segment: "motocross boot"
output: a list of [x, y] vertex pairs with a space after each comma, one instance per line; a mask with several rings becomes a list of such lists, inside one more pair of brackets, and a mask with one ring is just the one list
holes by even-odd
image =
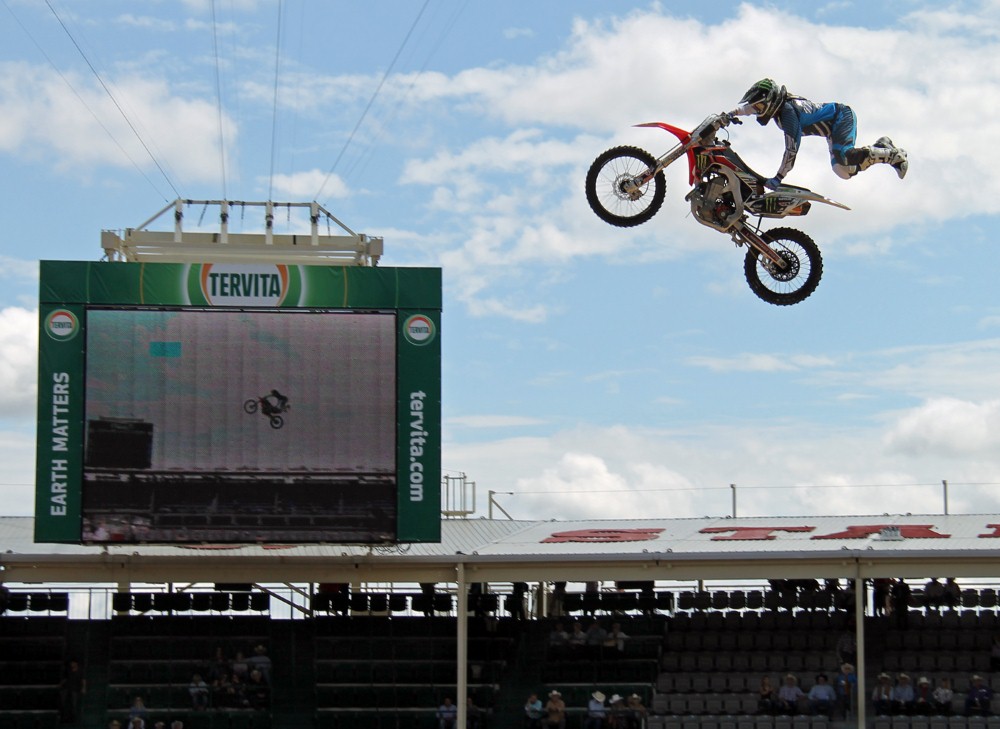
[[871, 146], [858, 149], [865, 155], [858, 165], [861, 170], [865, 170], [874, 164], [883, 163], [888, 164], [894, 168], [899, 178], [903, 179], [907, 173], [908, 167], [907, 153], [902, 149], [894, 146], [890, 138], [882, 136]]

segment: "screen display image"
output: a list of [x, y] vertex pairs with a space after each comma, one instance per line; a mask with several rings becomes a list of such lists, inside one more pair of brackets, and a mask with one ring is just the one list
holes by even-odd
[[391, 312], [121, 309], [89, 308], [86, 312], [85, 425], [82, 500], [82, 542], [234, 542], [281, 541], [381, 542], [395, 539], [397, 511], [397, 447], [396, 316]]

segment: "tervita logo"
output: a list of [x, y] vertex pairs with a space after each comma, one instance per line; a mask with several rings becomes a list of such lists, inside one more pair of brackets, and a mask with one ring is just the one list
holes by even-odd
[[274, 307], [297, 303], [301, 289], [301, 279], [297, 267], [284, 265], [220, 264], [203, 264], [191, 266], [188, 279], [188, 293], [192, 304], [203, 304], [211, 306], [255, 306]]
[[59, 309], [50, 313], [46, 318], [44, 328], [45, 332], [53, 339], [57, 341], [66, 341], [72, 339], [80, 329], [78, 317], [72, 312], [65, 309]]
[[403, 333], [406, 340], [411, 343], [418, 346], [427, 344], [433, 340], [436, 332], [434, 322], [428, 317], [420, 314], [411, 316], [404, 321], [403, 328]]

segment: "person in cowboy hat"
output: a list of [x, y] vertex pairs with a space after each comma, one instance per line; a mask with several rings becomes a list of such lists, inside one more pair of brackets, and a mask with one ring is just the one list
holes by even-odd
[[888, 674], [883, 672], [878, 677], [878, 681], [872, 692], [872, 700], [874, 707], [876, 713], [880, 715], [889, 715], [892, 707], [892, 691], [891, 678]]
[[624, 698], [620, 695], [616, 693], [611, 696], [609, 701], [608, 720], [608, 726], [617, 729], [627, 729], [628, 725], [628, 711], [626, 707]]
[[565, 729], [566, 723], [566, 705], [559, 690], [552, 690], [549, 694], [547, 702], [545, 706], [546, 718], [545, 723], [549, 729]]
[[599, 690], [593, 692], [588, 703], [586, 718], [584, 724], [584, 729], [603, 729], [607, 713], [605, 702], [606, 696]]

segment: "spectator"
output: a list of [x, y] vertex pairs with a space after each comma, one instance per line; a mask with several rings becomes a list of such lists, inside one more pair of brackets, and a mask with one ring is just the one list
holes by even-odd
[[549, 615], [553, 617], [561, 617], [564, 613], [563, 607], [565, 600], [567, 582], [563, 581], [559, 581], [554, 583], [549, 610]]
[[194, 674], [189, 685], [189, 692], [191, 699], [193, 710], [203, 710], [208, 708], [209, 702], [209, 687], [200, 674]]
[[108, 729], [121, 729], [121, 723], [116, 719], [112, 719], [108, 724]]
[[130, 729], [145, 729], [145, 720], [138, 716], [134, 716], [130, 721]]
[[872, 700], [874, 707], [875, 713], [879, 715], [887, 715], [891, 714], [892, 704], [892, 694], [893, 688], [891, 682], [891, 678], [887, 673], [883, 673], [878, 676], [878, 681], [872, 692]]
[[606, 708], [604, 703], [606, 698], [604, 694], [600, 691], [594, 691], [588, 703], [586, 718], [584, 722], [584, 729], [603, 729], [607, 713]]
[[523, 582], [513, 582], [512, 589], [509, 612], [512, 618], [516, 620], [524, 620], [526, 616], [525, 613], [525, 598], [528, 588], [527, 584]]
[[222, 647], [217, 647], [205, 675], [209, 682], [213, 684], [229, 676], [232, 671], [231, 665], [225, 655]]
[[531, 693], [527, 699], [524, 706], [525, 718], [525, 727], [528, 729], [541, 729], [543, 713], [544, 709], [541, 701], [535, 693]]
[[270, 685], [271, 680], [272, 664], [271, 660], [267, 654], [267, 650], [264, 645], [257, 645], [254, 649], [254, 655], [246, 660], [249, 670], [250, 677], [254, 669], [259, 670], [265, 682]]
[[629, 696], [627, 703], [627, 707], [629, 712], [629, 722], [628, 729], [641, 729], [645, 726], [645, 722], [648, 712], [642, 702], [642, 698], [638, 694], [634, 693]]
[[625, 643], [630, 637], [622, 631], [620, 623], [616, 622], [612, 624], [611, 630], [607, 635], [604, 644], [611, 651], [606, 651], [605, 656], [609, 655], [617, 657], [624, 655], [625, 647]]
[[467, 699], [466, 714], [466, 729], [481, 729], [483, 714], [483, 710], [475, 704], [472, 697], [468, 695]]
[[897, 627], [904, 629], [908, 628], [909, 605], [911, 593], [911, 589], [904, 579], [900, 578], [893, 583], [891, 590], [892, 613], [895, 618]]
[[184, 725], [182, 721], [180, 720], [174, 720], [171, 724], [171, 729], [183, 729]]
[[898, 676], [896, 685], [892, 688], [891, 695], [891, 709], [893, 714], [900, 715], [908, 715], [912, 713], [913, 706], [915, 699], [915, 695], [913, 687], [907, 674], [902, 673]]
[[419, 583], [421, 590], [423, 605], [423, 613], [425, 617], [432, 617], [434, 614], [434, 605], [436, 590], [436, 583]]
[[549, 634], [548, 641], [549, 656], [555, 659], [563, 658], [567, 655], [569, 646], [569, 635], [565, 630], [562, 622], [556, 622]]
[[250, 674], [244, 689], [244, 705], [249, 704], [250, 708], [257, 710], [262, 710], [267, 708], [269, 704], [270, 689], [268, 680], [261, 670], [254, 668], [250, 670]]
[[873, 581], [873, 607], [875, 616], [883, 616], [888, 614], [890, 606], [890, 598], [891, 580], [888, 578], [875, 578]]
[[61, 723], [76, 724], [80, 718], [80, 712], [82, 697], [86, 693], [87, 683], [79, 662], [75, 660], [70, 660], [67, 666], [66, 673], [60, 684], [60, 693]]
[[548, 700], [545, 706], [546, 722], [546, 729], [565, 729], [566, 723], [566, 706], [561, 694], [558, 690], [554, 690], [549, 693]]
[[610, 697], [607, 715], [607, 725], [613, 729], [626, 729], [628, 724], [628, 714], [623, 697], [616, 693]]
[[442, 703], [439, 707], [436, 716], [438, 720], [439, 729], [455, 729], [457, 718], [457, 706], [453, 704], [451, 697], [445, 697]]
[[241, 681], [244, 681], [248, 678], [250, 667], [244, 654], [242, 651], [238, 651], [231, 665], [231, 671], [233, 676], [238, 676]]
[[944, 586], [940, 581], [938, 577], [933, 577], [925, 584], [924, 589], [925, 600], [927, 607], [937, 610], [944, 604], [945, 592]]
[[974, 675], [965, 702], [966, 714], [970, 716], [978, 715], [985, 716], [990, 714], [990, 710], [992, 694], [991, 689], [986, 685], [982, 676]]
[[777, 701], [777, 710], [788, 715], [795, 715], [799, 713], [799, 701], [805, 698], [806, 694], [801, 689], [798, 685], [796, 676], [789, 674], [785, 677], [782, 687], [778, 690]]
[[144, 727], [146, 718], [148, 717], [148, 711], [141, 696], [135, 696], [129, 711], [129, 720], [130, 726], [134, 726], [134, 719], [140, 719], [143, 727]]
[[929, 679], [923, 676], [918, 679], [915, 694], [915, 698], [913, 706], [913, 712], [915, 715], [928, 716], [932, 714], [934, 709], [934, 704], [932, 691]]
[[815, 683], [811, 688], [808, 694], [809, 708], [811, 715], [815, 715], [824, 714], [832, 718], [832, 714], [833, 708], [836, 702], [836, 694], [834, 688], [829, 684], [827, 674], [817, 674]]
[[607, 638], [607, 631], [602, 627], [598, 621], [594, 620], [588, 628], [586, 635], [586, 652], [590, 657], [595, 658], [600, 657], [602, 648]]
[[954, 693], [952, 689], [948, 678], [941, 678], [933, 691], [932, 696], [935, 714], [949, 716], [953, 714], [953, 703]]
[[770, 677], [766, 675], [760, 679], [758, 701], [758, 714], [767, 715], [774, 715], [776, 708], [776, 697], [772, 686]]
[[840, 670], [835, 679], [834, 684], [834, 688], [837, 695], [837, 701], [839, 709], [845, 718], [853, 711], [854, 698], [857, 691], [857, 676], [855, 672], [854, 665], [850, 663], [843, 663]]
[[950, 609], [954, 609], [960, 604], [961, 598], [961, 589], [953, 576], [946, 579], [944, 587], [944, 602]]

